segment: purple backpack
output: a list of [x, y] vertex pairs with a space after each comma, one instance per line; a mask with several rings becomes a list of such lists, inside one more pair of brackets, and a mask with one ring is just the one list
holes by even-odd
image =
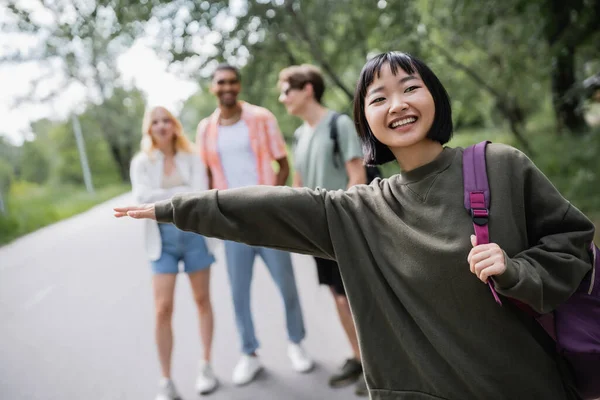
[[[574, 375], [576, 388], [584, 399], [600, 398], [600, 250], [591, 242], [590, 251], [592, 258], [592, 270], [586, 275], [573, 295], [551, 313], [540, 315], [528, 306], [514, 299], [509, 300], [536, 319], [555, 341], [557, 350], [569, 363]], [[490, 216], [490, 192], [487, 175], [485, 152], [488, 141], [465, 148], [463, 156], [464, 206], [471, 214], [478, 245], [489, 243], [488, 220]], [[503, 305], [490, 278], [488, 284], [496, 302]]]

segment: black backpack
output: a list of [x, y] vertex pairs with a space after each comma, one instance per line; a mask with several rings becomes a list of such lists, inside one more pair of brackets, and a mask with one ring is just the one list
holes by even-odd
[[[330, 122], [330, 137], [333, 142], [333, 162], [335, 167], [338, 168], [342, 167], [344, 164], [344, 160], [340, 150], [338, 135], [337, 120], [341, 114], [336, 112], [335, 111]], [[382, 176], [380, 169], [376, 166], [365, 166], [367, 184], [371, 183], [375, 178], [381, 178]]]

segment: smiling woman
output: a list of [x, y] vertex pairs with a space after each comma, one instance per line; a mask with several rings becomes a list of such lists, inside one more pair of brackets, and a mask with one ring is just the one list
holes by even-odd
[[[155, 304], [156, 322], [155, 331], [162, 376], [159, 385], [159, 392], [156, 398], [162, 400], [171, 400], [179, 398], [174, 384], [171, 378], [171, 357], [173, 337], [171, 324], [176, 277], [179, 271], [179, 263], [183, 262], [183, 270], [189, 278], [199, 314], [204, 356], [196, 383], [196, 391], [201, 394], [206, 394], [216, 389], [218, 383], [210, 367], [213, 329], [213, 317], [209, 294], [210, 265], [216, 260], [208, 249], [204, 237], [188, 232], [184, 232], [171, 225], [158, 224], [149, 221], [145, 227], [146, 250], [153, 275], [152, 279]], [[140, 203], [170, 198], [175, 193], [207, 190], [208, 184], [205, 169], [184, 133], [180, 122], [170, 111], [163, 107], [155, 107], [146, 112], [142, 126], [142, 151], [135, 156], [131, 165], [131, 180], [134, 198]]]
[[[421, 61], [407, 54], [392, 52], [382, 54], [371, 59], [364, 67], [358, 82], [355, 93], [354, 114], [355, 122], [365, 150], [365, 163], [373, 165], [379, 165], [397, 159], [404, 169], [411, 169], [412, 162], [403, 159], [410, 156], [407, 152], [415, 153], [414, 145], [439, 148], [433, 142], [443, 145], [451, 139], [453, 130], [450, 101], [447, 92], [435, 74]], [[431, 141], [423, 141], [424, 137]]]

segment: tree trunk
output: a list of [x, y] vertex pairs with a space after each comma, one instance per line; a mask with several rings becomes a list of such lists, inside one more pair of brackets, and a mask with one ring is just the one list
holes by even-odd
[[122, 182], [125, 183], [129, 183], [130, 181], [130, 173], [129, 169], [130, 169], [129, 163], [125, 163], [122, 159], [119, 163], [119, 174]]
[[115, 162], [120, 177], [122, 182], [127, 183], [129, 182], [129, 161], [127, 157], [123, 157], [121, 153], [121, 149], [119, 148], [118, 144], [113, 143], [107, 138], [108, 143], [112, 157]]
[[[547, 41], [553, 54], [551, 61], [551, 84], [553, 104], [558, 133], [569, 131], [574, 134], [581, 134], [587, 126], [583, 117], [581, 93], [576, 84], [575, 63], [575, 55], [577, 47], [584, 38], [594, 30], [597, 23], [596, 19], [581, 0], [567, 2], [563, 0], [547, 0], [548, 17], [545, 29]], [[574, 23], [571, 19], [574, 11], [585, 19]], [[597, 2], [596, 8], [600, 9], [600, 2]]]
[[531, 157], [535, 157], [535, 154], [530, 144], [526, 139], [523, 133], [523, 115], [521, 109], [517, 106], [511, 106], [511, 108], [501, 111], [505, 116], [509, 122], [510, 129], [513, 134], [522, 147], [525, 153]]
[[580, 134], [584, 132], [587, 126], [583, 114], [580, 92], [577, 88], [575, 72], [575, 49], [572, 47], [565, 47], [558, 52], [553, 58], [551, 78], [552, 82], [552, 91], [553, 105], [559, 132], [563, 132], [565, 129], [575, 134]]

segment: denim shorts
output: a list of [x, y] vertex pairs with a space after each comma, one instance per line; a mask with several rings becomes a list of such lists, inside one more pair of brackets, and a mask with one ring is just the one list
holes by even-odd
[[159, 228], [162, 245], [162, 252], [159, 259], [151, 262], [154, 274], [175, 274], [179, 272], [179, 261], [183, 261], [183, 272], [190, 273], [209, 268], [211, 264], [215, 262], [215, 258], [209, 251], [204, 237], [195, 233], [182, 231], [171, 224], [164, 224], [160, 223]]

